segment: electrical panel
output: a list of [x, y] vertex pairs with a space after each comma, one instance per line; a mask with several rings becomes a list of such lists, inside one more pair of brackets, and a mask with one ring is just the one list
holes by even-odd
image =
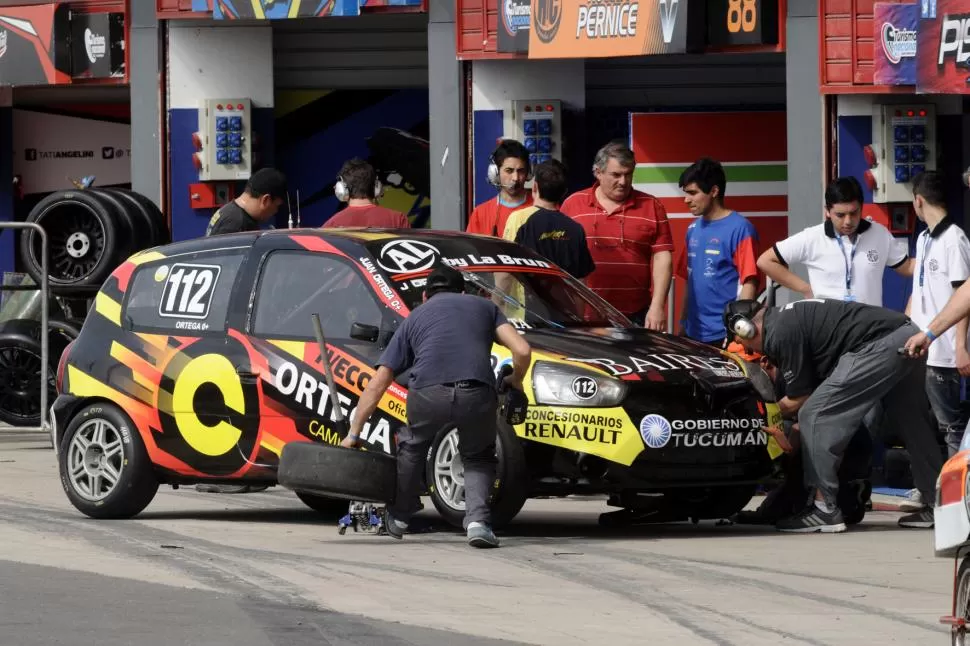
[[507, 137], [522, 142], [530, 154], [530, 160], [533, 167], [537, 164], [554, 158], [562, 160], [562, 108], [560, 100], [513, 100], [505, 129]]
[[250, 99], [204, 99], [199, 116], [200, 131], [197, 144], [201, 144], [201, 153], [198, 157], [199, 179], [204, 181], [219, 180], [247, 180], [252, 172], [252, 108]]
[[912, 180], [919, 172], [936, 169], [937, 154], [935, 106], [931, 104], [921, 105], [875, 105], [873, 109], [872, 145], [876, 158], [876, 165], [872, 172], [875, 178], [875, 187], [873, 191], [873, 203], [911, 202], [912, 198]]

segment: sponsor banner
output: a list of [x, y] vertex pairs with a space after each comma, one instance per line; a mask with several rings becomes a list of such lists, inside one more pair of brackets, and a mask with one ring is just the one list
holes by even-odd
[[524, 258], [502, 254], [487, 255], [467, 254], [455, 257], [444, 257], [435, 245], [419, 240], [395, 239], [382, 246], [376, 255], [377, 264], [389, 274], [393, 276], [395, 281], [407, 280], [415, 274], [428, 273], [436, 264], [443, 263], [460, 269], [473, 268], [479, 271], [503, 271], [515, 267], [547, 270], [560, 273], [550, 262], [532, 258]]
[[688, 0], [579, 0], [575, 2], [564, 2], [560, 0], [532, 0], [532, 29], [529, 36], [529, 58], [581, 58], [635, 56], [655, 54], [683, 53], [687, 51], [688, 31]]
[[676, 448], [723, 448], [757, 446], [768, 446], [768, 435], [761, 430], [764, 426], [763, 420], [756, 418], [701, 420], [676, 420], [672, 422], [657, 414], [649, 414], [642, 419], [639, 426], [641, 436], [646, 446], [651, 449], [660, 449], [670, 446]]
[[124, 77], [125, 69], [124, 13], [79, 14], [72, 15], [71, 25], [72, 61], [72, 77], [77, 78], [99, 78]]
[[129, 124], [42, 113], [15, 109], [13, 113], [13, 172], [20, 176], [23, 188], [26, 194], [42, 193], [73, 188], [70, 180], [95, 175], [98, 187], [131, 183], [131, 166], [130, 162], [131, 134]]
[[568, 361], [592, 364], [604, 369], [614, 377], [622, 377], [627, 375], [648, 373], [654, 371], [664, 372], [674, 370], [707, 370], [719, 377], [729, 377], [744, 378], [744, 373], [735, 361], [730, 359], [711, 357], [703, 357], [671, 353], [664, 354], [646, 354], [639, 356], [629, 355], [626, 359], [603, 358], [590, 358], [568, 357]]
[[902, 4], [879, 2], [874, 5], [873, 31], [874, 41], [874, 85], [916, 85], [917, 36], [920, 19], [920, 7], [916, 4]]
[[970, 93], [970, 9], [965, 0], [919, 0], [920, 19], [917, 38], [916, 84], [918, 93], [937, 93], [960, 94]]
[[524, 53], [529, 51], [529, 40], [531, 9], [531, 0], [498, 0], [499, 9], [497, 35], [497, 51], [507, 53]]
[[307, 18], [335, 16], [360, 16], [360, 0], [282, 0], [273, 2], [246, 0], [218, 0], [212, 4], [213, 18], [218, 20], [275, 19]]

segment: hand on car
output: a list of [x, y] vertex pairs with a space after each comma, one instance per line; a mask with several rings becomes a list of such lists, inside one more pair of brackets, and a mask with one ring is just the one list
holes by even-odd
[[651, 307], [648, 311], [645, 318], [644, 325], [645, 328], [655, 331], [662, 332], [666, 331], [666, 311], [662, 308], [655, 308]]
[[764, 427], [764, 431], [774, 438], [782, 450], [786, 453], [793, 453], [794, 448], [785, 435], [784, 430], [778, 426]]
[[521, 392], [524, 392], [524, 387], [522, 379], [513, 375], [509, 375], [504, 378], [504, 385], [508, 388], [512, 388]]
[[358, 446], [360, 442], [359, 435], [348, 434], [341, 442], [340, 446], [346, 448], [354, 448]]

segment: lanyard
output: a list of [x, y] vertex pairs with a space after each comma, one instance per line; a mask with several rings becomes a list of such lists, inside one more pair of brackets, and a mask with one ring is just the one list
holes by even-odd
[[842, 253], [845, 264], [846, 272], [846, 289], [848, 293], [851, 293], [851, 287], [853, 271], [853, 263], [857, 248], [859, 237], [857, 234], [855, 242], [853, 242], [849, 256], [847, 258], [846, 256], [842, 240], [842, 236], [837, 234], [836, 239]]
[[926, 264], [928, 248], [931, 240], [930, 236], [927, 232], [923, 246], [922, 253], [918, 283], [920, 287], [923, 287], [924, 283], [925, 264]]

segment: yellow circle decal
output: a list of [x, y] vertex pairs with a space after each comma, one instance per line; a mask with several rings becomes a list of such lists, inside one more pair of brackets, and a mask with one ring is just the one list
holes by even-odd
[[169, 271], [167, 265], [160, 265], [156, 270], [154, 274], [154, 278], [156, 282], [162, 282], [167, 276]]
[[194, 397], [199, 388], [206, 383], [213, 383], [221, 392], [227, 407], [241, 414], [245, 414], [245, 405], [243, 389], [232, 363], [224, 356], [213, 354], [207, 354], [192, 359], [179, 374], [173, 389], [172, 402], [174, 417], [180, 433], [188, 444], [199, 453], [213, 457], [222, 455], [233, 449], [239, 442], [242, 431], [226, 421], [220, 421], [214, 426], [209, 426], [202, 423], [194, 411]]

